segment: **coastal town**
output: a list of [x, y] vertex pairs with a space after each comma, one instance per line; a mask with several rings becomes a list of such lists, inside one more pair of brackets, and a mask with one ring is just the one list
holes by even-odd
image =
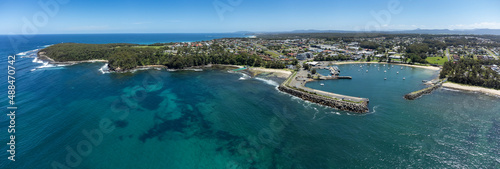
[[[499, 36], [477, 35], [456, 35], [376, 34], [361, 35], [355, 34], [291, 34], [267, 35], [251, 36], [244, 38], [225, 38], [194, 42], [182, 42], [158, 43], [146, 45], [128, 44], [86, 44], [64, 43], [54, 45], [38, 51], [39, 57], [54, 64], [77, 63], [96, 60], [108, 62], [105, 69], [116, 72], [125, 72], [137, 69], [150, 68], [175, 70], [180, 69], [198, 69], [213, 65], [228, 65], [239, 66], [240, 70], [248, 69], [254, 76], [262, 72], [270, 72], [286, 79], [279, 89], [306, 100], [344, 110], [363, 113], [368, 111], [367, 107], [369, 99], [326, 92], [305, 87], [307, 82], [318, 80], [343, 79], [351, 79], [351, 76], [339, 76], [340, 70], [334, 64], [351, 63], [385, 63], [433, 69], [440, 73], [439, 78], [428, 82], [431, 86], [424, 90], [411, 93], [405, 98], [412, 100], [443, 85], [443, 82], [454, 82], [444, 84], [448, 88], [469, 90], [470, 87], [458, 86], [454, 83], [482, 87], [481, 92], [499, 95], [500, 83], [499, 55], [500, 41]], [[317, 73], [317, 69], [329, 69], [332, 74], [327, 76]]]
[[[287, 81], [280, 86], [280, 90], [287, 91], [296, 90], [290, 93], [303, 93], [295, 96], [318, 103], [331, 103], [324, 100], [338, 100], [357, 103], [367, 104], [369, 99], [341, 95], [320, 91], [305, 87], [305, 83], [309, 81], [331, 79], [337, 79], [341, 77], [333, 69], [330, 78], [316, 73], [316, 69], [325, 69], [334, 62], [371, 63], [382, 63], [407, 64], [412, 66], [433, 67], [437, 70], [441, 70], [447, 63], [459, 63], [464, 60], [472, 60], [482, 65], [480, 70], [467, 70], [459, 73], [469, 76], [459, 78], [450, 76], [450, 81], [465, 84], [495, 88], [498, 84], [500, 72], [498, 64], [500, 44], [497, 36], [439, 35], [385, 35], [366, 37], [339, 36], [333, 37], [304, 38], [296, 35], [291, 35], [278, 37], [266, 35], [258, 37], [217, 39], [209, 41], [190, 43], [174, 43], [167, 46], [166, 52], [176, 54], [184, 48], [201, 48], [213, 45], [220, 45], [228, 52], [235, 54], [245, 53], [252, 55], [257, 55], [265, 61], [271, 61], [286, 64], [286, 69], [297, 71]], [[408, 94], [407, 98], [412, 100], [443, 85], [443, 80], [433, 80], [432, 85], [426, 89]], [[488, 76], [488, 70], [495, 71], [496, 75], [489, 75], [489, 79], [472, 81], [469, 74], [476, 73], [476, 76]], [[473, 87], [463, 87], [451, 82], [444, 85], [454, 89], [468, 90]], [[475, 89], [470, 91], [498, 94], [498, 90], [490, 89]], [[319, 102], [309, 96], [305, 97], [310, 92], [323, 98]], [[331, 107], [349, 110], [344, 105]], [[360, 109], [355, 111], [363, 112], [368, 109]], [[456, 70], [451, 74], [457, 74]], [[442, 74], [448, 72], [442, 70]], [[442, 75], [443, 79], [447, 75]]]
[[[474, 36], [441, 36], [437, 35], [430, 37], [421, 37], [413, 35], [406, 36], [401, 35], [390, 37], [384, 36], [368, 38], [341, 38], [335, 39], [313, 38], [288, 38], [280, 40], [261, 38], [229, 38], [198, 42], [170, 43], [166, 47], [165, 53], [179, 54], [179, 51], [185, 48], [192, 48], [201, 50], [212, 45], [220, 45], [228, 52], [236, 54], [242, 53], [255, 54], [267, 61], [315, 60], [320, 61], [325, 60], [330, 61], [366, 61], [427, 64], [436, 66], [441, 65], [447, 61], [457, 61], [462, 58], [472, 58], [478, 60], [499, 60], [500, 42], [485, 38]], [[424, 52], [425, 56], [412, 57], [412, 54], [419, 54]]]

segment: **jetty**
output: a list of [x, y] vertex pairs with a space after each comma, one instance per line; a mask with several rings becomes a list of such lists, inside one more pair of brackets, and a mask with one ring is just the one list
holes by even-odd
[[294, 73], [278, 87], [279, 90], [308, 101], [331, 107], [342, 110], [349, 111], [357, 113], [365, 113], [369, 111], [368, 104], [370, 99], [344, 95], [323, 91], [305, 87], [305, 83], [317, 80], [325, 80], [348, 79], [353, 79], [349, 76], [336, 76], [341, 72], [338, 68], [325, 68], [332, 71], [333, 70], [336, 75], [328, 76], [316, 75], [315, 78], [310, 78], [307, 76], [309, 72], [303, 69], [300, 70]]
[[426, 94], [430, 94], [433, 91], [437, 89], [442, 86], [443, 82], [447, 81], [445, 80], [438, 80], [434, 79], [436, 80], [428, 81], [426, 83], [427, 85], [431, 85], [431, 86], [421, 90], [413, 92], [410, 93], [405, 95], [404, 98], [408, 100], [414, 100]]

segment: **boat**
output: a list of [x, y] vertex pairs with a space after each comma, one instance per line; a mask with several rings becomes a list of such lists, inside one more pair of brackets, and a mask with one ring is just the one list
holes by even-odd
[[384, 80], [387, 80], [387, 78], [384, 78]]
[[405, 77], [403, 77], [403, 80], [405, 80]]
[[399, 74], [399, 72], [396, 73]]
[[368, 70], [365, 71], [368, 72]]
[[324, 84], [322, 83], [319, 85], [324, 86]]
[[401, 67], [401, 70], [403, 70], [403, 67]]
[[384, 73], [386, 73], [386, 70], [384, 70]]

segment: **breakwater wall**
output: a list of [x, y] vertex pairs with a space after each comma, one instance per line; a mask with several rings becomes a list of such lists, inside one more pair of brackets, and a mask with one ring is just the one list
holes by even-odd
[[417, 91], [410, 93], [405, 95], [404, 98], [408, 100], [414, 100], [420, 97], [425, 94], [429, 94], [433, 91], [442, 86], [442, 82], [438, 82], [440, 83], [435, 84], [430, 87]]
[[352, 77], [350, 76], [321, 76], [317, 79], [315, 80], [330, 80], [345, 79], [352, 79]]
[[358, 113], [364, 113], [369, 112], [368, 104], [369, 103], [365, 101], [357, 103], [339, 100], [327, 97], [298, 90], [287, 86], [283, 84], [278, 87], [279, 90], [300, 98], [304, 100], [310, 101], [316, 103], [327, 106], [342, 110]]

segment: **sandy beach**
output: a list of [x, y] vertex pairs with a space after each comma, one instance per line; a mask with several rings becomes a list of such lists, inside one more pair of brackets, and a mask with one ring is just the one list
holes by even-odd
[[419, 68], [429, 69], [432, 70], [436, 70], [436, 71], [441, 69], [442, 68], [431, 66], [426, 66], [414, 65], [406, 64], [396, 63], [376, 62], [332, 62], [330, 63], [338, 65], [347, 64], [364, 64], [368, 63], [379, 64], [389, 64], [405, 66]]
[[475, 86], [471, 86], [459, 84], [448, 82], [447, 83], [443, 83], [443, 87], [449, 88], [451, 89], [467, 91], [474, 92], [478, 92], [483, 93], [488, 95], [492, 95], [499, 96], [500, 98], [500, 90], [491, 89], [482, 87]]
[[257, 68], [249, 68], [249, 71], [253, 73], [255, 75], [262, 73], [271, 73], [277, 76], [278, 77], [283, 78], [287, 78], [293, 73], [290, 71], [285, 70], [281, 69], [275, 69], [263, 68], [259, 67]]

